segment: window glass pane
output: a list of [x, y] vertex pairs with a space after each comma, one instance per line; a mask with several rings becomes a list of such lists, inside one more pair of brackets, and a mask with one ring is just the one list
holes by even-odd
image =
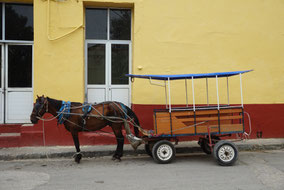
[[8, 87], [32, 87], [32, 46], [28, 45], [12, 45], [8, 46]]
[[115, 40], [130, 40], [131, 36], [131, 10], [125, 10], [115, 9], [111, 9], [110, 12], [110, 39]]
[[88, 84], [105, 84], [105, 45], [103, 44], [88, 44]]
[[86, 39], [107, 39], [107, 10], [105, 9], [86, 9]]
[[[2, 88], [2, 44], [0, 47], [0, 88]], [[1, 101], [1, 100], [0, 99], [0, 101]]]
[[0, 38], [2, 41], [2, 3], [0, 3]]
[[113, 44], [111, 48], [111, 78], [112, 84], [128, 84], [129, 82], [129, 78], [124, 75], [129, 73], [129, 45], [121, 45]]
[[5, 4], [5, 36], [6, 40], [33, 40], [33, 7], [32, 5], [24, 4]]

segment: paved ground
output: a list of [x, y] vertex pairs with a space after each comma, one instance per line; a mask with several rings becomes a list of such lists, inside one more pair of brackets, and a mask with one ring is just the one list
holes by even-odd
[[[74, 146], [57, 146], [59, 147], [54, 146], [52, 147], [31, 147], [9, 148], [0, 148], [0, 160], [15, 160], [19, 159], [54, 158], [70, 158], [74, 155], [75, 151]], [[284, 149], [284, 139], [252, 139], [236, 142], [236, 144], [240, 151], [246, 151], [271, 150]], [[109, 156], [113, 154], [116, 147], [115, 145], [97, 145], [95, 146], [82, 146], [81, 150], [85, 157], [90, 157]], [[202, 151], [196, 141], [191, 141], [189, 142], [180, 142], [176, 147], [178, 153], [199, 153]], [[124, 151], [124, 155], [128, 155], [137, 156], [145, 153], [143, 144], [140, 146], [137, 151], [134, 151], [130, 145], [125, 145]]]
[[246, 152], [241, 152], [239, 156], [239, 160], [234, 166], [228, 167], [224, 167], [217, 165], [212, 156], [209, 156], [202, 153], [180, 154], [172, 164], [163, 165], [154, 163], [150, 157], [142, 155], [138, 156], [128, 156], [124, 157], [122, 162], [116, 162], [112, 161], [110, 156], [91, 158], [85, 158], [81, 164], [74, 163], [73, 159], [35, 159], [12, 161], [0, 161], [0, 189], [7, 189], [11, 190], [16, 189], [29, 190], [27, 189], [46, 190], [56, 189], [61, 190], [93, 189], [100, 190], [114, 189], [133, 190], [142, 190], [146, 189], [153, 190], [175, 189], [182, 190], [217, 190], [266, 190], [271, 189], [280, 190], [284, 190], [284, 150], [270, 150], [268, 151]]

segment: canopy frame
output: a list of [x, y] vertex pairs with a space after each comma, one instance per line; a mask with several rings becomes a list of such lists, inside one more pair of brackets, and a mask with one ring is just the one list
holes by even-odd
[[[192, 80], [192, 98], [193, 102], [192, 103], [192, 107], [193, 111], [196, 111], [195, 93], [194, 90], [194, 79], [206, 78], [206, 88], [207, 106], [209, 106], [209, 89], [208, 78], [215, 78], [216, 82], [217, 107], [218, 110], [220, 110], [219, 90], [218, 79], [222, 77], [226, 77], [227, 85], [227, 96], [228, 106], [230, 105], [229, 86], [229, 77], [239, 75], [240, 79], [240, 87], [241, 105], [242, 109], [243, 107], [243, 99], [242, 78], [242, 74], [245, 73], [252, 71], [253, 70], [247, 70], [243, 71], [225, 72], [219, 73], [215, 73], [195, 74], [173, 75], [133, 75], [131, 74], [125, 75], [132, 78], [130, 79], [137, 78], [149, 79], [150, 84], [162, 87], [166, 88], [165, 89], [166, 109], [168, 109], [170, 113], [171, 113], [173, 109], [178, 110], [179, 109], [172, 108], [171, 95], [171, 80], [178, 80], [185, 79], [186, 107], [189, 108], [188, 99], [188, 95], [187, 80], [190, 79]], [[162, 80], [165, 82], [161, 83], [156, 83], [151, 80]]]

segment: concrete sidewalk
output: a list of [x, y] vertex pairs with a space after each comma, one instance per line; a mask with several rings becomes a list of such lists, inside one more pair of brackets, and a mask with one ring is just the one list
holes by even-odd
[[[72, 158], [75, 152], [75, 146], [53, 146], [51, 147], [31, 147], [9, 148], [0, 148], [0, 160], [4, 160], [6, 161], [10, 160], [29, 159], [52, 158]], [[284, 149], [284, 139], [253, 139], [251, 140], [247, 140], [235, 142], [240, 152], [241, 151], [252, 151], [269, 150]], [[91, 157], [108, 156], [113, 155], [117, 145], [97, 145], [95, 146], [81, 146], [81, 151], [84, 157]], [[196, 141], [192, 141], [188, 142], [180, 142], [176, 147], [177, 153], [191, 153], [202, 152], [202, 151]], [[136, 151], [133, 150], [131, 146], [127, 144], [124, 147], [124, 155], [132, 155], [136, 156], [146, 154], [144, 150], [144, 145], [140, 145]]]

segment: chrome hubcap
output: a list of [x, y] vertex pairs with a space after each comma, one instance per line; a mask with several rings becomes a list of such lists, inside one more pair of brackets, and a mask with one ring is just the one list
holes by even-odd
[[158, 148], [157, 153], [158, 158], [161, 160], [166, 161], [170, 159], [173, 153], [173, 152], [172, 148], [168, 145], [164, 144], [165, 145], [162, 145]]
[[233, 160], [234, 156], [235, 156], [235, 152], [233, 148], [232, 147], [228, 145], [225, 145], [221, 147], [218, 152], [219, 157], [221, 161], [226, 162], [231, 162], [229, 161]]

